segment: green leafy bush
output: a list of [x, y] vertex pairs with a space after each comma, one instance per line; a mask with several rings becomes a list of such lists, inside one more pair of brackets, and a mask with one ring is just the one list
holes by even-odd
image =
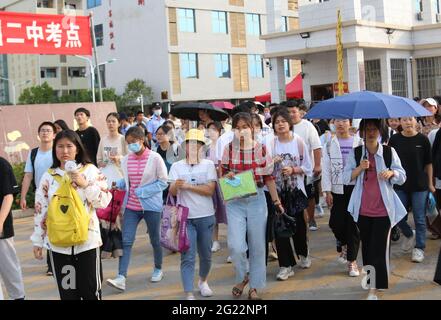
[[[16, 178], [18, 184], [21, 190], [24, 173], [25, 163], [20, 163], [18, 164], [14, 164], [12, 165], [14, 174]], [[27, 205], [30, 208], [34, 207], [35, 192], [34, 191], [32, 186], [31, 185], [28, 192], [26, 197]], [[14, 210], [20, 209], [20, 194], [19, 194], [15, 197], [15, 201], [12, 208]]]

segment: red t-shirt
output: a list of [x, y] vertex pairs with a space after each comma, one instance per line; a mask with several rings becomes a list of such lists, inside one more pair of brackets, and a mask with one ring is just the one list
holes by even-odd
[[370, 165], [368, 170], [366, 171], [363, 183], [363, 188], [360, 211], [360, 215], [371, 217], [383, 217], [388, 216], [388, 214], [382, 198], [381, 192], [378, 179], [375, 159], [374, 155], [369, 153], [369, 158], [368, 158]]

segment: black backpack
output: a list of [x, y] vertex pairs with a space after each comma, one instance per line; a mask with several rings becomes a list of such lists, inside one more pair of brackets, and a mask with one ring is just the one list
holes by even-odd
[[[392, 151], [390, 146], [384, 145], [383, 146], [383, 156], [386, 167], [386, 168], [390, 169], [392, 162]], [[359, 146], [354, 149], [355, 158], [357, 168], [360, 164], [361, 158], [362, 158], [363, 146]]]
[[39, 148], [35, 148], [31, 150], [30, 158], [32, 166], [33, 172], [32, 171], [33, 177], [32, 184], [34, 192], [37, 188], [35, 180], [35, 162], [38, 151]]

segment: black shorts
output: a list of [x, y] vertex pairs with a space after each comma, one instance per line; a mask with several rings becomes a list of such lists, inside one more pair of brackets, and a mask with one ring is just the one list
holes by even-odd
[[320, 179], [315, 181], [311, 184], [305, 185], [305, 187], [308, 199], [314, 199], [317, 205], [319, 203], [320, 197], [319, 187], [321, 179]]

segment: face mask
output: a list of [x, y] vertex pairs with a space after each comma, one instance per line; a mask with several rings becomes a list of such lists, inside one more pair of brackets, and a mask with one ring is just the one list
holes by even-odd
[[157, 109], [159, 110], [155, 110], [154, 113], [155, 115], [159, 117], [161, 115], [162, 111], [161, 109]]
[[335, 124], [330, 124], [329, 127], [330, 127], [330, 131], [334, 133], [335, 131], [336, 133], [336, 128]]
[[271, 117], [271, 116], [269, 112], [265, 112], [264, 115], [266, 120], [267, 119]]
[[138, 153], [141, 149], [141, 145], [138, 143], [132, 143], [128, 145], [128, 150], [134, 153]]

